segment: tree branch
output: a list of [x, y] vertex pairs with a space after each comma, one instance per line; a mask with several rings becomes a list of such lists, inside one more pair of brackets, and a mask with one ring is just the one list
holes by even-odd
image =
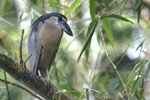
[[[1, 52], [0, 53], [0, 68], [1, 68], [5, 71], [11, 76], [15, 79], [17, 80], [35, 92], [41, 96], [45, 99], [48, 100], [52, 100], [54, 97], [54, 100], [59, 100], [57, 99], [64, 100], [74, 100], [72, 99], [63, 93], [60, 92], [53, 84], [49, 83], [43, 78], [36, 75], [30, 72], [26, 69], [17, 63], [17, 62], [10, 58], [6, 55]], [[49, 91], [52, 90], [51, 92]]]

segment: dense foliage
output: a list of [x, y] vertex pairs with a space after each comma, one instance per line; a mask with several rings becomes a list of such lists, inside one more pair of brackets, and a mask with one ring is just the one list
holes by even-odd
[[[12, 58], [19, 62], [19, 42], [21, 34], [21, 30], [25, 28], [25, 33], [23, 43], [23, 59], [26, 60], [27, 56], [27, 37], [29, 33], [32, 23], [40, 16], [47, 13], [52, 12], [58, 12], [64, 14], [68, 18], [68, 22], [71, 27], [73, 31], [74, 36], [70, 37], [64, 34], [56, 57], [55, 62], [50, 72], [51, 82], [58, 88], [63, 92], [64, 92], [72, 98], [79, 100], [85, 99], [86, 100], [125, 100], [135, 100], [135, 99], [139, 100], [143, 99], [144, 100], [149, 99], [146, 94], [150, 94], [150, 89], [148, 86], [148, 80], [147, 82], [150, 67], [149, 62], [149, 41], [150, 23], [149, 16], [150, 2], [147, 0], [71, 0], [10, 0], [0, 0], [0, 50]], [[32, 100], [33, 96], [28, 92], [24, 89], [14, 86], [16, 85], [8, 84], [9, 88], [10, 96], [11, 100]], [[0, 100], [4, 100], [7, 99], [6, 87], [4, 82], [0, 82]], [[7, 74], [7, 81], [21, 86], [27, 88]], [[4, 70], [0, 69], [0, 79], [4, 79], [3, 71]], [[27, 67], [28, 69], [28, 62]]]

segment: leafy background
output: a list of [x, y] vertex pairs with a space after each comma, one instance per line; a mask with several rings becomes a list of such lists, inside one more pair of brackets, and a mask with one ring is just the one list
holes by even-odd
[[[70, 37], [64, 33], [55, 61], [55, 63], [50, 72], [51, 82], [58, 88], [63, 92], [64, 92], [71, 97], [77, 100], [123, 100], [141, 100], [141, 99], [145, 100], [150, 99], [149, 94], [150, 94], [149, 79], [148, 75], [149, 71], [149, 42], [150, 22], [149, 17], [150, 1], [146, 0], [62, 0], [0, 0], [0, 50], [15, 60], [19, 62], [19, 43], [22, 29], [25, 29], [23, 44], [23, 59], [26, 60], [27, 56], [27, 39], [32, 23], [40, 16], [47, 13], [53, 12], [57, 12], [62, 13], [68, 17], [68, 22], [73, 32], [74, 36]], [[9, 85], [9, 89], [11, 100], [31, 100], [36, 99], [30, 93], [25, 90], [29, 88], [27, 88], [7, 74], [7, 80], [11, 82]], [[4, 100], [7, 99], [6, 86], [1, 80], [0, 85], [0, 100]], [[0, 69], [0, 79], [4, 79], [4, 73], [2, 69]], [[22, 89], [15, 86], [12, 83], [19, 85], [26, 89]], [[27, 63], [27, 69], [28, 67], [28, 61]]]

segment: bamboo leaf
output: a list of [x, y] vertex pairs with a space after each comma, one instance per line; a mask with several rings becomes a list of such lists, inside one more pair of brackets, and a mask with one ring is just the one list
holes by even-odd
[[82, 100], [84, 93], [84, 92], [86, 88], [83, 88], [82, 92], [80, 96], [79, 100]]
[[97, 25], [98, 19], [94, 19], [94, 21], [93, 19], [88, 28], [88, 29], [86, 37], [86, 41], [82, 50], [78, 58], [78, 63], [79, 61], [81, 56], [85, 49], [86, 49], [86, 59], [88, 59], [90, 46], [92, 36], [93, 36], [95, 29]]
[[76, 11], [74, 10], [78, 7], [82, 0], [76, 0], [67, 11], [65, 15], [66, 17], [70, 17], [69, 16], [73, 11]]
[[89, 4], [90, 8], [89, 6], [90, 10], [90, 13], [92, 20], [95, 18], [95, 0], [89, 0], [90, 3]]
[[134, 10], [138, 9], [142, 1], [143, 0], [137, 0], [135, 1]]
[[138, 25], [139, 23], [139, 22], [141, 14], [141, 12], [142, 2], [143, 4], [142, 0], [138, 8]]
[[104, 17], [109, 17], [118, 19], [124, 21], [129, 22], [133, 24], [133, 22], [124, 17], [123, 17], [119, 15], [113, 14], [109, 14], [111, 15], [107, 15]]
[[124, 7], [125, 9], [125, 5], [126, 5], [128, 0], [125, 0], [123, 7], [121, 11], [120, 16], [122, 15], [123, 11]]
[[4, 8], [3, 7], [2, 17], [4, 17], [9, 5], [11, 1], [12, 0], [6, 0]]
[[114, 49], [114, 47], [113, 36], [110, 24], [107, 18], [108, 17], [106, 17], [102, 19], [102, 22], [107, 35], [108, 39]]
[[87, 100], [89, 100], [89, 91], [90, 90], [86, 89], [86, 94]]

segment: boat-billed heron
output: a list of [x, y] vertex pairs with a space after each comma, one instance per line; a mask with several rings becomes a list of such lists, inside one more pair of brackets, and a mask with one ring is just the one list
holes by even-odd
[[30, 32], [28, 38], [28, 55], [32, 55], [29, 59], [29, 68], [31, 72], [39, 76], [40, 76], [41, 73], [41, 76], [45, 78], [47, 75], [53, 63], [59, 46], [63, 33], [63, 31], [68, 34], [68, 35], [73, 36], [72, 32], [68, 24], [67, 23], [67, 18], [63, 15], [59, 13], [55, 12], [53, 13], [49, 13], [42, 16], [37, 19], [33, 24]]

